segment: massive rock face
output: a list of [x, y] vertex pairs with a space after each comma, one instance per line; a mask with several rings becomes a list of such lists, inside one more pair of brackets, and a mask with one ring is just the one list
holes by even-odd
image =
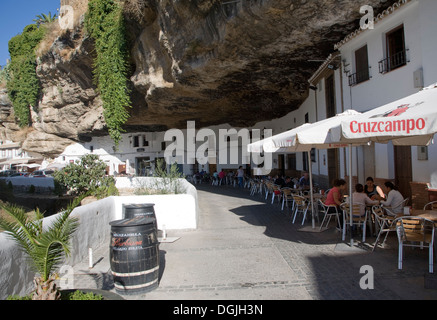
[[[186, 128], [186, 120], [195, 120], [197, 127], [227, 123], [237, 127], [250, 126], [259, 121], [278, 118], [298, 108], [308, 94], [308, 80], [321, 63], [333, 50], [334, 44], [358, 27], [361, 4], [353, 0], [163, 0], [126, 0], [126, 15], [129, 39], [131, 44], [131, 69], [130, 82], [132, 93], [131, 117], [126, 125], [126, 131], [146, 131], [165, 130], [169, 128]], [[37, 72], [43, 88], [39, 105], [32, 110], [33, 127], [24, 140], [23, 148], [51, 156], [59, 154], [65, 146], [73, 141], [88, 140], [91, 136], [106, 134], [100, 99], [92, 80], [93, 42], [80, 25], [56, 39], [48, 52], [39, 58]], [[376, 13], [395, 1], [368, 0], [366, 4], [373, 6]], [[78, 7], [86, 5], [86, 0], [69, 0]]]

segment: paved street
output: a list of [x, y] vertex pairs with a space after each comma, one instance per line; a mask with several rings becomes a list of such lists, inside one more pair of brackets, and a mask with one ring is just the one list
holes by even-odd
[[[331, 228], [323, 232], [302, 231], [302, 225], [291, 223], [289, 209], [282, 211], [280, 205], [267, 203], [260, 195], [250, 196], [249, 190], [224, 186], [197, 185], [199, 202], [199, 229], [192, 231], [168, 231], [168, 237], [179, 237], [174, 243], [160, 243], [160, 284], [156, 290], [142, 295], [124, 296], [125, 299], [166, 300], [279, 300], [288, 299], [316, 300], [349, 299], [355, 300], [370, 299], [437, 299], [437, 290], [424, 288], [425, 279], [428, 275], [428, 250], [405, 250], [404, 270], [397, 270], [397, 240], [394, 234], [390, 236], [385, 247], [370, 252], [376, 237], [368, 237], [365, 244], [359, 243], [353, 248], [341, 241], [341, 236], [331, 222]], [[104, 247], [100, 252], [94, 252], [96, 263], [95, 269], [88, 271], [88, 262], [75, 266], [75, 280], [80, 287], [109, 289], [114, 290], [109, 270], [108, 248]], [[373, 285], [373, 289], [364, 290], [360, 286], [360, 279], [364, 285]], [[362, 266], [370, 266], [364, 272], [359, 273]], [[437, 280], [431, 276], [427, 283]], [[312, 225], [308, 219], [305, 227]]]

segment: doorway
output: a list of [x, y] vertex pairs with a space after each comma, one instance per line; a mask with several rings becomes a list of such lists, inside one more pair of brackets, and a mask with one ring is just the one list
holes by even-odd
[[139, 176], [147, 176], [151, 175], [152, 171], [151, 160], [150, 162], [150, 157], [143, 157], [139, 158], [136, 158], [136, 175]]
[[278, 154], [278, 167], [279, 173], [281, 176], [285, 176], [285, 156], [284, 154], [280, 154], [279, 156]]
[[395, 185], [399, 187], [399, 191], [405, 198], [409, 198], [411, 204], [411, 199], [412, 195], [410, 183], [412, 180], [412, 167], [411, 146], [395, 146], [394, 149], [395, 173]]

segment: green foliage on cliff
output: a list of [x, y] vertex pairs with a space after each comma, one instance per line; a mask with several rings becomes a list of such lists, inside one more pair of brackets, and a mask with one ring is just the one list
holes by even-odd
[[129, 114], [126, 108], [131, 105], [127, 83], [128, 61], [126, 35], [122, 10], [122, 4], [117, 0], [90, 0], [85, 22], [85, 26], [91, 37], [95, 40], [96, 52], [96, 56], [94, 68], [94, 79], [101, 95], [103, 102], [105, 120], [111, 137], [117, 146], [121, 139], [122, 127], [129, 118]]
[[30, 107], [36, 105], [41, 86], [36, 73], [36, 60], [35, 49], [44, 36], [46, 28], [38, 27], [34, 24], [24, 27], [23, 33], [12, 38], [9, 42], [9, 51], [11, 60], [8, 66], [8, 74], [7, 85], [9, 96], [13, 104], [15, 115], [19, 121], [19, 125], [23, 127], [30, 124]]

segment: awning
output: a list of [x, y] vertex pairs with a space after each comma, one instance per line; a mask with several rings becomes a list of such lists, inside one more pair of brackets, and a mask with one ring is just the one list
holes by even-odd
[[437, 133], [437, 83], [417, 93], [396, 101], [371, 110], [353, 119], [349, 119], [342, 121], [340, 126], [332, 130], [333, 135], [339, 140], [345, 143], [368, 142], [387, 143], [392, 140], [393, 145], [409, 145], [424, 146], [430, 144], [435, 133]]
[[31, 164], [24, 164], [14, 165], [17, 167], [23, 167], [32, 168], [36, 168], [42, 166], [39, 164], [33, 163]]

